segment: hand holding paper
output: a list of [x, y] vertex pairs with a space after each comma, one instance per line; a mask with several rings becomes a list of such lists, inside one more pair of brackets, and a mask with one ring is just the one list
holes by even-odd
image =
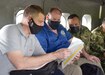
[[77, 38], [73, 37], [72, 41], [69, 47], [68, 48], [70, 51], [70, 56], [62, 62], [62, 68], [65, 68], [68, 64], [72, 62], [72, 61], [83, 48], [84, 47], [84, 43], [82, 42], [83, 41]]

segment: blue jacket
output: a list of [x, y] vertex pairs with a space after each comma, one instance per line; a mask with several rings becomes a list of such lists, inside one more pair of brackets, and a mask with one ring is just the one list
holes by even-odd
[[72, 37], [72, 35], [60, 24], [57, 30], [58, 32], [58, 34], [56, 34], [50, 30], [46, 23], [45, 24], [42, 30], [37, 34], [35, 34], [39, 41], [42, 47], [47, 53], [56, 51], [57, 50], [61, 48], [67, 48], [70, 44], [69, 39], [73, 38]]

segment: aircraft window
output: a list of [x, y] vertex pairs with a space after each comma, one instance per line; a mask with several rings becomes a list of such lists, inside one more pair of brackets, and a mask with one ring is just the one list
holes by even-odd
[[[68, 22], [67, 24], [67, 19], [70, 14], [68, 13], [62, 13], [61, 20], [60, 24], [61, 24], [67, 29], [69, 29]], [[20, 23], [22, 20], [24, 10], [20, 10], [16, 15], [16, 24]]]
[[66, 26], [66, 20], [64, 16], [61, 16], [61, 20], [60, 24], [62, 24], [65, 28]]
[[91, 30], [91, 22], [92, 20], [91, 15], [87, 14], [85, 14], [84, 16], [83, 14], [82, 21], [82, 25], [85, 26], [90, 30]]
[[68, 31], [69, 27], [67, 22], [68, 16], [71, 14], [68, 13], [62, 13], [61, 19], [61, 23]]
[[20, 23], [22, 21], [23, 15], [24, 10], [22, 10], [18, 11], [18, 13], [16, 15], [16, 24]]

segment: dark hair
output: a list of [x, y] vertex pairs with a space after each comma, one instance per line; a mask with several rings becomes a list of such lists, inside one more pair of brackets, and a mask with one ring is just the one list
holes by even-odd
[[79, 20], [79, 16], [76, 14], [72, 14], [67, 18], [70, 19], [74, 19], [72, 18], [77, 17]]
[[51, 13], [56, 10], [58, 10], [62, 15], [62, 13], [61, 9], [57, 8], [58, 7], [54, 7], [50, 9], [49, 13]]
[[105, 23], [105, 17], [102, 22], [103, 23]]
[[34, 15], [32, 14], [38, 15], [40, 13], [44, 14], [44, 13], [43, 9], [39, 6], [35, 5], [31, 5], [29, 6], [28, 6], [25, 8], [23, 16], [27, 17], [29, 15]]

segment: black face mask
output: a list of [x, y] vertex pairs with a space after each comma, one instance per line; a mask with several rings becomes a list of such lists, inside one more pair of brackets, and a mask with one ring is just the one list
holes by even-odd
[[55, 30], [56, 29], [59, 27], [60, 22], [58, 21], [54, 21], [48, 20], [48, 23], [51, 28]]
[[70, 29], [72, 33], [75, 33], [79, 32], [79, 26], [69, 25]]
[[28, 23], [29, 25], [30, 30], [32, 34], [36, 34], [41, 31], [41, 28], [42, 30], [43, 26], [38, 26], [33, 20], [32, 18]]

